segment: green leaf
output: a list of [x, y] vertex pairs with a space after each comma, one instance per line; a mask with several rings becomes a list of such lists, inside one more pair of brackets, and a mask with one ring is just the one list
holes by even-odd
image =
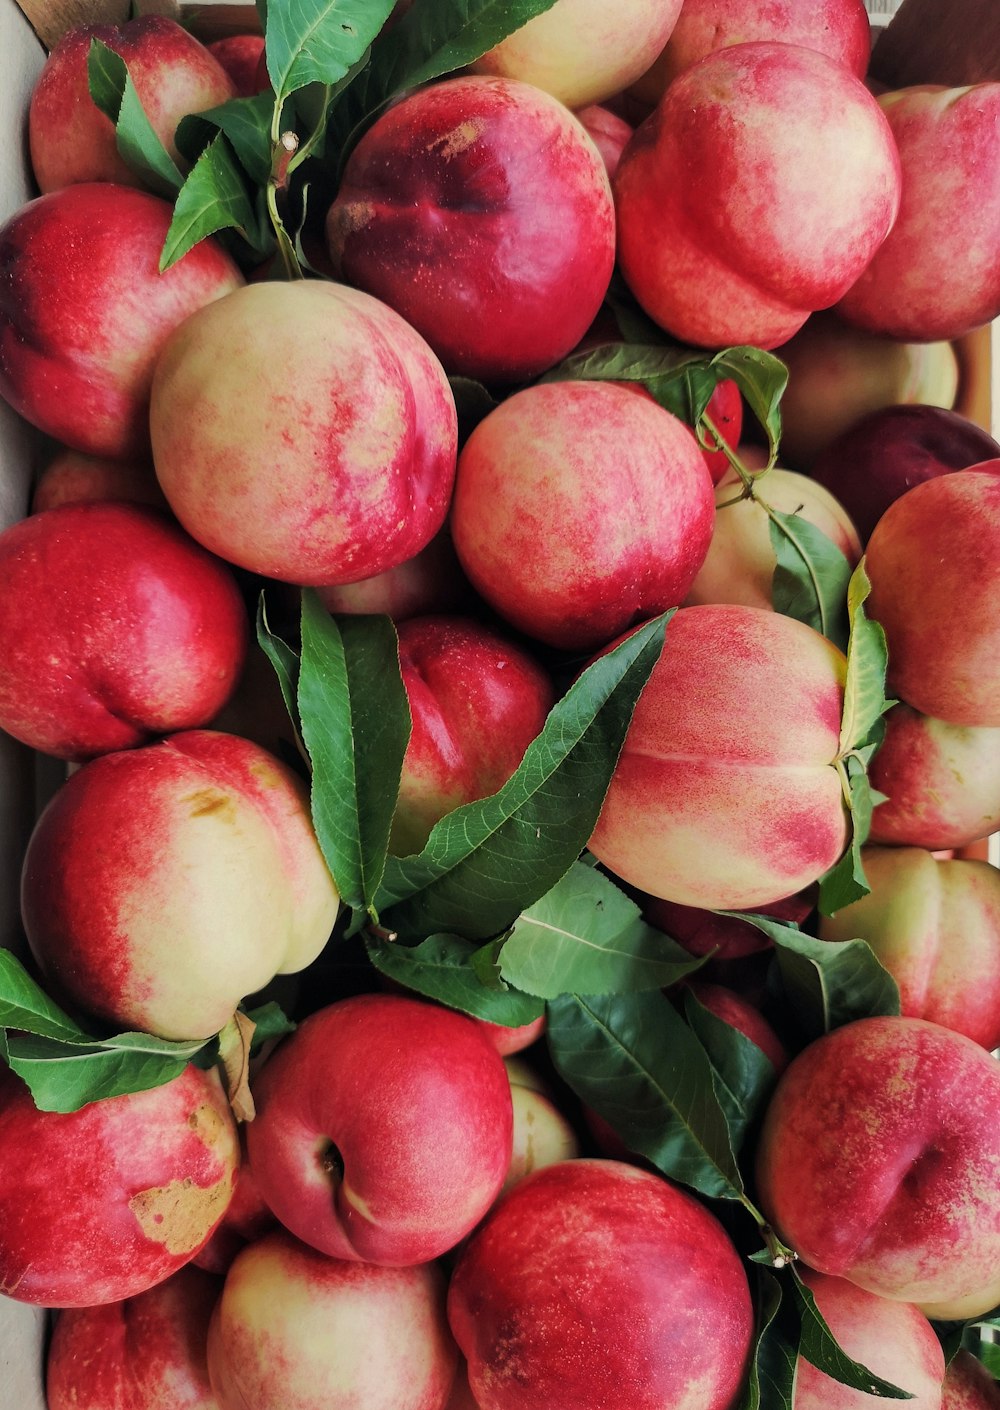
[[256, 633], [258, 644], [268, 658], [277, 676], [283, 699], [297, 740], [301, 744], [301, 729], [298, 706], [298, 688], [300, 661], [298, 653], [269, 627], [265, 592], [261, 591], [258, 600], [256, 623]]
[[381, 881], [411, 723], [407, 697], [400, 672], [396, 631], [390, 618], [383, 616], [345, 616], [335, 620], [312, 589], [302, 592], [300, 669], [298, 685], [298, 706], [304, 742], [312, 765], [312, 816], [319, 843], [343, 899], [356, 913], [374, 915], [374, 897]]
[[978, 1345], [977, 1353], [978, 1358], [994, 1378], [1000, 1378], [1000, 1344], [983, 1340]]
[[434, 935], [412, 948], [366, 934], [365, 942], [368, 955], [377, 970], [418, 993], [473, 1016], [510, 1027], [518, 1027], [534, 1021], [544, 1012], [544, 1004], [538, 999], [505, 987], [498, 989], [485, 987], [472, 964], [477, 947], [459, 937], [448, 935]]
[[177, 196], [173, 215], [159, 263], [160, 273], [165, 272], [202, 240], [224, 229], [234, 229], [262, 255], [267, 247], [267, 241], [258, 229], [256, 214], [230, 148], [221, 132], [200, 155]]
[[740, 1154], [749, 1128], [763, 1109], [773, 1091], [776, 1079], [774, 1066], [761, 1048], [744, 1034], [709, 1011], [697, 998], [692, 989], [685, 989], [683, 997], [687, 1021], [707, 1054], [712, 1068], [716, 1093], [726, 1116], [731, 1146], [736, 1156]]
[[183, 185], [183, 178], [176, 164], [156, 134], [142, 106], [124, 60], [98, 39], [92, 37], [88, 57], [88, 78], [90, 94], [96, 104], [115, 126], [117, 148], [124, 161], [154, 190], [171, 197]]
[[773, 354], [751, 346], [739, 346], [720, 351], [712, 360], [713, 369], [736, 383], [748, 408], [767, 435], [769, 448], [769, 463], [773, 463], [777, 457], [782, 428], [780, 403], [788, 383], [788, 371], [784, 364]]
[[273, 96], [268, 92], [250, 97], [234, 98], [223, 104], [183, 118], [178, 127], [175, 139], [179, 150], [193, 163], [219, 131], [225, 134], [240, 164], [256, 186], [265, 186], [271, 171], [271, 138], [270, 133], [274, 104]]
[[547, 1003], [546, 1032], [549, 1049], [555, 1068], [580, 1099], [609, 1123], [631, 1150], [648, 1158], [663, 1174], [712, 1198], [741, 1199], [743, 1191], [741, 1176], [730, 1144], [726, 1118], [715, 1092], [711, 1066], [703, 1048], [668, 999], [657, 991], [631, 995], [586, 997], [568, 994]]
[[764, 916], [732, 912], [735, 916], [751, 924], [771, 938], [775, 947], [776, 959], [791, 1011], [809, 1035], [815, 1037], [857, 1019], [879, 1015], [898, 1015], [900, 1011], [899, 990], [891, 974], [883, 967], [866, 941], [860, 939], [838, 942], [820, 940]]
[[703, 964], [642, 919], [640, 908], [599, 871], [578, 861], [556, 885], [514, 922], [512, 932], [499, 951], [499, 968], [502, 979], [523, 991], [549, 1000], [565, 993], [606, 994], [658, 989], [673, 984]]
[[266, 33], [266, 60], [267, 68], [278, 106], [291, 93], [312, 83], [336, 85], [361, 59], [392, 11], [395, 0], [289, 0], [283, 4], [269, 6]]
[[[848, 585], [852, 574], [851, 564], [841, 550], [817, 527], [801, 516], [768, 509], [770, 537], [777, 559], [772, 586], [772, 601], [775, 610], [810, 625], [843, 650], [847, 646], [849, 630], [847, 604]], [[761, 489], [766, 499], [766, 476]]]
[[280, 1005], [274, 1001], [270, 1001], [247, 1011], [248, 1016], [255, 1026], [251, 1044], [251, 1051], [254, 1055], [266, 1043], [278, 1038], [286, 1036], [295, 1031], [297, 1025], [286, 1015]]
[[782, 1285], [778, 1278], [762, 1268], [755, 1270], [756, 1289], [755, 1302], [755, 1338], [747, 1381], [737, 1410], [793, 1410], [794, 1384], [799, 1328], [793, 1313], [790, 1338], [787, 1315], [778, 1316], [783, 1309]]
[[523, 911], [541, 898], [570, 869], [592, 833], [637, 700], [662, 649], [669, 612], [645, 624], [586, 668], [551, 711], [539, 736], [529, 746], [517, 771], [494, 796], [453, 810], [436, 824], [422, 853], [412, 857], [387, 859], [384, 884], [375, 901], [384, 927], [415, 940], [441, 931], [483, 941], [506, 930]]
[[417, 0], [404, 17], [373, 45], [370, 65], [343, 95], [335, 113], [338, 145], [349, 148], [363, 127], [382, 106], [395, 96], [469, 65], [532, 18], [551, 8], [556, 0], [429, 0]]
[[66, 1113], [95, 1100], [156, 1087], [176, 1077], [196, 1054], [212, 1044], [213, 1040], [174, 1041], [132, 1032], [97, 1038], [75, 1023], [50, 999], [11, 952], [0, 948], [0, 1057], [28, 1084], [38, 1109]]
[[873, 1396], [897, 1400], [913, 1399], [914, 1395], [877, 1376], [866, 1367], [848, 1356], [836, 1342], [818, 1308], [811, 1290], [797, 1276], [793, 1276], [791, 1286], [800, 1310], [801, 1322], [801, 1338], [799, 1350], [803, 1358], [836, 1381]]

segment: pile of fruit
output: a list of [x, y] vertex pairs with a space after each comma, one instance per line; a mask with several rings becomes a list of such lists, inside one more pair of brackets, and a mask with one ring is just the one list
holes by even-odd
[[0, 225], [0, 392], [45, 444], [30, 515], [0, 535], [0, 730], [70, 768], [32, 830], [22, 865], [23, 959], [0, 950], [0, 1284], [6, 1296], [57, 1310], [48, 1357], [49, 1410], [853, 1410], [900, 1398], [923, 1410], [997, 1410], [1000, 1274], [1000, 874], [969, 852], [1000, 827], [1000, 446], [957, 410], [956, 341], [1000, 315], [1000, 83], [878, 93], [863, 0], [409, 0], [266, 0], [261, 31], [206, 44], [161, 16], [72, 29], [48, 56], [27, 119], [37, 196]]

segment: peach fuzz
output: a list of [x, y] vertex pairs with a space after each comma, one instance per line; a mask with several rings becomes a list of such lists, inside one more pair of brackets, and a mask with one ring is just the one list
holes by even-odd
[[587, 330], [607, 291], [614, 261], [615, 215], [604, 162], [582, 125], [562, 103], [530, 85], [515, 80], [471, 75], [436, 83], [411, 93], [381, 115], [353, 149], [326, 221], [327, 240], [337, 276], [385, 300], [424, 335], [449, 371], [489, 382], [519, 382], [535, 376], [568, 354]]
[[902, 166], [902, 204], [892, 232], [837, 307], [843, 317], [862, 328], [904, 341], [954, 339], [992, 320], [1000, 311], [1000, 272], [995, 254], [1000, 228], [1000, 173], [995, 158], [997, 125], [1000, 121], [1000, 82], [988, 82], [953, 88], [925, 84], [883, 94], [878, 101], [888, 121]]
[[654, 1174], [617, 1161], [579, 1159], [547, 1166], [522, 1179], [493, 1211], [463, 1250], [453, 1274], [448, 1297], [448, 1321], [468, 1365], [470, 1386], [480, 1410], [572, 1410], [583, 1405], [619, 1404], [636, 1410], [732, 1410], [745, 1375], [752, 1336], [752, 1305], [741, 1261], [722, 1226], [695, 1198]]
[[757, 0], [684, 0], [680, 15], [665, 46], [648, 70], [631, 86], [630, 95], [650, 106], [657, 104], [671, 80], [716, 49], [756, 41], [773, 41], [810, 48], [846, 66], [858, 78], [865, 77], [871, 49], [870, 23], [862, 0], [825, 0], [822, 5], [813, 0], [770, 0], [766, 7]]
[[682, 8], [681, 0], [617, 0], [612, 8], [601, 0], [557, 0], [550, 8], [527, 22], [473, 64], [474, 72], [523, 80], [552, 94], [570, 108], [580, 108], [614, 96], [644, 73], [670, 37]]
[[442, 367], [421, 337], [394, 311], [367, 294], [327, 281], [251, 284], [186, 321], [169, 340], [158, 361], [153, 382], [150, 422], [155, 470], [172, 510], [193, 536], [222, 557], [253, 572], [302, 585], [344, 583], [365, 579], [414, 557], [444, 523], [453, 484], [457, 439], [456, 407]]
[[[945, 1361], [941, 1344], [927, 1318], [914, 1306], [881, 1298], [846, 1281], [802, 1268], [799, 1273], [839, 1346], [851, 1357], [885, 1380], [908, 1392], [912, 1398], [904, 1402], [914, 1410], [941, 1410]], [[885, 1403], [883, 1399], [840, 1383], [799, 1355], [795, 1376], [794, 1410], [871, 1410]]]
[[872, 586], [866, 612], [884, 627], [889, 655], [888, 690], [921, 713], [958, 725], [993, 728], [1000, 726], [1000, 621], [995, 608], [1000, 577], [1000, 463], [999, 459], [919, 483], [891, 504], [872, 532], [866, 551], [867, 570]]
[[435, 1264], [391, 1269], [337, 1260], [313, 1251], [282, 1231], [269, 1234], [242, 1252], [231, 1267], [209, 1329], [208, 1358], [210, 1379], [220, 1410], [355, 1410], [441, 1410], [448, 1399], [458, 1354], [448, 1330], [444, 1308], [444, 1278]]
[[451, 519], [455, 548], [471, 583], [507, 621], [541, 642], [567, 649], [596, 649], [632, 625], [682, 601], [707, 552], [714, 516], [710, 474], [691, 430], [649, 398], [620, 385], [594, 381], [538, 384], [512, 395], [478, 424], [461, 452]]
[[147, 14], [119, 24], [84, 24], [71, 29], [51, 51], [32, 92], [29, 109], [29, 141], [33, 171], [40, 190], [46, 192], [79, 182], [106, 181], [141, 187], [147, 185], [118, 152], [113, 124], [92, 100], [89, 89], [88, 60], [92, 40], [98, 40], [125, 60], [136, 93], [153, 129], [175, 162], [181, 161], [174, 139], [175, 128], [184, 116], [220, 105], [237, 95], [236, 85], [214, 55], [178, 22], [163, 15]]
[[248, 627], [242, 596], [228, 567], [207, 553], [164, 515], [140, 506], [114, 502], [92, 502], [54, 508], [22, 520], [0, 534], [0, 722], [1, 728], [32, 749], [74, 761], [144, 743], [157, 735], [207, 725], [235, 690], [245, 659]]
[[421, 851], [434, 825], [452, 809], [495, 793], [517, 769], [529, 744], [540, 733], [556, 695], [548, 675], [534, 659], [502, 634], [473, 620], [453, 616], [431, 616], [411, 619], [398, 627], [400, 668], [413, 726], [403, 762], [398, 800], [390, 840], [390, 850], [399, 856]]
[[470, 1232], [494, 1201], [508, 1172], [512, 1147], [512, 1097], [504, 1062], [471, 1017], [398, 994], [348, 997], [313, 1013], [269, 1057], [252, 1082], [257, 1114], [246, 1130], [249, 1160], [261, 1195], [287, 1229], [314, 1248], [335, 1258], [396, 1266], [428, 1262], [450, 1250]]
[[149, 394], [154, 364], [170, 333], [194, 311], [241, 287], [245, 281], [234, 262], [214, 239], [204, 239], [162, 275], [157, 267], [172, 216], [170, 203], [144, 192], [105, 183], [84, 183], [43, 195], [19, 208], [0, 229], [0, 394], [32, 425], [69, 447], [89, 454], [129, 460], [149, 454]]
[[248, 740], [209, 731], [187, 731], [138, 750], [109, 754], [84, 766], [62, 785], [38, 820], [27, 846], [22, 881], [22, 918], [33, 953], [53, 988], [102, 1021], [174, 1038], [208, 1038], [224, 1026], [242, 998], [259, 990], [277, 973], [297, 972], [315, 959], [327, 941], [338, 910], [338, 895], [313, 833], [305, 786], [287, 766]]
[[831, 493], [807, 477], [776, 466], [754, 480], [754, 498], [737, 499], [742, 484], [734, 472], [717, 483], [715, 494], [717, 510], [713, 534], [706, 557], [685, 599], [685, 606], [710, 603], [735, 603], [771, 611], [773, 602], [773, 579], [778, 560], [770, 538], [770, 516], [761, 502], [784, 514], [794, 515], [820, 529], [854, 567], [862, 554], [860, 540], [849, 517]]
[[955, 725], [922, 714], [900, 702], [887, 713], [885, 738], [869, 768], [870, 783], [887, 798], [874, 809], [869, 839], [872, 843], [921, 847], [933, 850], [965, 847], [1000, 829], [1000, 727], [978, 728]]
[[681, 608], [668, 624], [664, 650], [640, 697], [589, 848], [619, 878], [653, 896], [709, 909], [755, 909], [808, 886], [840, 858], [848, 835], [837, 767], [846, 662], [836, 647], [808, 626], [779, 614], [733, 604]]
[[899, 204], [899, 163], [887, 121], [872, 96], [849, 70], [823, 55], [794, 45], [760, 42], [716, 50], [671, 83], [659, 106], [640, 126], [623, 154], [613, 183], [618, 220], [618, 260], [624, 278], [647, 314], [680, 341], [716, 348], [736, 343], [772, 348], [791, 337], [814, 310], [831, 305], [854, 283], [892, 226]]
[[0, 1065], [0, 1180], [5, 1194], [0, 1207], [0, 1286], [7, 1297], [51, 1307], [80, 1307], [120, 1301], [145, 1291], [183, 1267], [206, 1241], [227, 1208], [239, 1163], [239, 1137], [217, 1072], [189, 1066], [173, 1081], [149, 1091], [99, 1100], [67, 1115], [37, 1110], [27, 1087], [6, 1067]]
[[920, 1018], [874, 1017], [851, 1022], [812, 1043], [795, 1058], [782, 1076], [765, 1114], [757, 1156], [758, 1203], [780, 1236], [812, 1269], [846, 1279], [878, 1295], [916, 1304], [932, 1319], [966, 1319], [991, 1309], [1000, 1299], [1000, 1135], [995, 1118], [1000, 1095], [1000, 1063], [971, 1039]]
[[209, 1321], [222, 1288], [222, 1280], [187, 1264], [165, 1281], [132, 1298], [101, 1306], [65, 1309], [56, 1320], [47, 1356], [46, 1389], [48, 1410], [119, 1410], [128, 1404], [142, 1405], [154, 1410], [218, 1410], [209, 1381], [206, 1350]]
[[866, 941], [899, 985], [902, 1014], [928, 1019], [969, 1037], [989, 1050], [1000, 1046], [1000, 872], [985, 861], [937, 859], [928, 851], [911, 847], [865, 847], [861, 855], [871, 892], [830, 916], [820, 916], [819, 935], [823, 940], [842, 941], [860, 937]]

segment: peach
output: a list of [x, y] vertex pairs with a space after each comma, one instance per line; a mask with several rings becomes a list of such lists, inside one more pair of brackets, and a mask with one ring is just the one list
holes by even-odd
[[18, 209], [0, 229], [0, 394], [31, 424], [69, 447], [89, 454], [129, 460], [149, 455], [149, 395], [154, 363], [170, 333], [192, 313], [244, 284], [237, 266], [214, 239], [205, 239], [161, 275], [158, 261], [172, 217], [172, 206], [157, 196], [108, 183], [83, 183], [46, 194]]
[[740, 343], [772, 348], [788, 340], [814, 310], [832, 305], [857, 279], [892, 226], [899, 203], [899, 162], [887, 121], [872, 96], [848, 69], [819, 53], [789, 44], [758, 42], [716, 50], [672, 82], [662, 102], [640, 126], [623, 155], [614, 180], [620, 270], [638, 301], [653, 319], [680, 341], [716, 348]]
[[919, 713], [900, 702], [887, 713], [885, 738], [868, 771], [873, 787], [888, 797], [874, 809], [869, 838], [874, 843], [922, 847], [931, 850], [965, 847], [1000, 829], [1000, 728], [977, 728], [952, 724]]
[[444, 1314], [444, 1279], [435, 1264], [391, 1269], [337, 1260], [313, 1251], [282, 1231], [269, 1234], [242, 1252], [231, 1266], [209, 1330], [207, 1363], [219, 1410], [348, 1410], [443, 1410], [454, 1376], [457, 1354]]
[[[843, 1279], [832, 1277], [803, 1268], [800, 1276], [814, 1296], [819, 1311], [841, 1349], [884, 1380], [908, 1392], [911, 1398], [906, 1403], [916, 1410], [940, 1410], [945, 1366], [943, 1348], [927, 1318], [916, 1307], [876, 1296]], [[794, 1410], [872, 1410], [882, 1401], [877, 1397], [840, 1383], [799, 1355], [795, 1375]]]
[[[686, 606], [708, 603], [735, 603], [772, 611], [772, 587], [777, 558], [771, 539], [769, 515], [756, 498], [737, 499], [741, 483], [733, 471], [716, 485], [715, 496], [717, 512], [709, 551], [685, 599]], [[785, 514], [797, 515], [823, 532], [854, 567], [862, 552], [859, 537], [845, 510], [828, 491], [805, 476], [776, 467], [755, 481], [755, 489], [770, 508]]]
[[1000, 83], [992, 82], [952, 88], [926, 84], [884, 94], [878, 100], [891, 128], [902, 168], [902, 204], [893, 231], [837, 306], [842, 316], [863, 329], [906, 340], [956, 339], [1000, 314], [1000, 273], [995, 255], [1000, 219], [1000, 176], [995, 159], [996, 128], [1000, 117]]
[[101, 1099], [69, 1114], [38, 1111], [26, 1086], [7, 1067], [0, 1064], [0, 1180], [5, 1194], [0, 1206], [0, 1285], [7, 1296], [52, 1307], [82, 1307], [114, 1302], [140, 1294], [182, 1268], [208, 1239], [229, 1203], [239, 1163], [238, 1133], [217, 1073], [189, 1066], [171, 1082], [144, 1092]]
[[207, 725], [234, 691], [245, 659], [248, 627], [242, 598], [231, 572], [157, 511], [123, 503], [95, 502], [68, 505], [33, 515], [0, 533], [0, 572], [5, 586], [0, 602], [0, 727], [31, 748], [66, 759], [80, 760], [147, 742], [156, 735]]
[[317, 586], [317, 594], [332, 614], [388, 614], [398, 623], [411, 617], [457, 611], [469, 606], [473, 595], [462, 571], [446, 524], [422, 550], [402, 563], [379, 574], [352, 583]]
[[865, 847], [862, 856], [870, 893], [830, 916], [820, 916], [819, 933], [824, 940], [843, 941], [859, 937], [867, 941], [899, 986], [902, 1014], [927, 1019], [964, 1034], [988, 1049], [1000, 1046], [1000, 872], [985, 861], [937, 859], [928, 851], [912, 847]]
[[[261, 68], [264, 52], [264, 36], [260, 34], [247, 33], [227, 35], [207, 44], [208, 50], [226, 72], [234, 86], [237, 96], [252, 97], [267, 87], [266, 82], [262, 82]], [[266, 81], [266, 68], [263, 76]]]
[[725, 986], [701, 980], [691, 980], [687, 986], [700, 1004], [716, 1017], [738, 1031], [756, 1045], [763, 1052], [779, 1075], [787, 1067], [789, 1060], [788, 1052], [772, 1026], [757, 1007], [737, 993]]
[[816, 631], [788, 617], [747, 606], [709, 605], [679, 609], [668, 625], [664, 650], [639, 700], [589, 848], [598, 859], [626, 882], [654, 896], [702, 908], [753, 909], [805, 888], [837, 861], [847, 842], [847, 827], [837, 769], [845, 664], [842, 654]]
[[609, 177], [613, 178], [623, 150], [634, 130], [626, 120], [600, 104], [592, 104], [577, 111], [576, 116], [588, 133], [600, 153]]
[[983, 1364], [967, 1350], [960, 1349], [948, 1366], [943, 1387], [942, 1410], [1000, 1410], [1000, 1386]]
[[996, 1180], [1000, 1161], [1000, 1134], [994, 1116], [1000, 1096], [1000, 1064], [973, 1040], [920, 1018], [872, 1017], [849, 1023], [814, 1041], [794, 1059], [782, 1077], [766, 1110], [758, 1148], [757, 1179], [760, 1206], [782, 1239], [814, 1270], [844, 1278], [880, 1296], [917, 1304], [931, 1318], [964, 1319], [992, 1309], [1000, 1298], [1000, 1196]]
[[442, 367], [421, 337], [392, 310], [369, 295], [329, 281], [251, 284], [186, 321], [166, 343], [153, 378], [150, 422], [155, 470], [172, 509], [193, 537], [224, 558], [254, 572], [299, 584], [345, 583], [365, 579], [412, 558], [442, 528], [456, 470], [457, 421], [454, 401]]
[[866, 610], [885, 630], [889, 654], [889, 690], [918, 711], [956, 725], [994, 728], [1000, 725], [1000, 624], [994, 607], [1000, 577], [1000, 459], [915, 485], [890, 506], [875, 527], [866, 550], [867, 573], [873, 586]]
[[135, 186], [147, 184], [129, 166], [118, 151], [113, 124], [90, 98], [87, 55], [95, 38], [124, 59], [137, 94], [154, 131], [175, 162], [181, 161], [173, 136], [182, 117], [219, 105], [236, 96], [238, 89], [217, 57], [174, 19], [148, 13], [119, 24], [87, 24], [74, 27], [53, 47], [33, 89], [29, 109], [29, 144], [34, 175], [42, 193], [83, 182], [107, 182]]
[[596, 382], [544, 383], [513, 394], [479, 424], [461, 452], [451, 522], [456, 551], [471, 582], [506, 621], [540, 641], [567, 649], [595, 649], [626, 628], [682, 601], [707, 552], [714, 516], [710, 475], [690, 428], [652, 401], [618, 384]]
[[167, 505], [150, 463], [131, 464], [106, 458], [88, 456], [68, 449], [57, 452], [38, 474], [32, 497], [31, 511], [35, 513], [73, 503], [110, 500], [120, 500], [143, 504], [166, 511]]
[[289, 768], [250, 741], [210, 731], [186, 731], [141, 749], [105, 755], [76, 772], [58, 791], [35, 825], [26, 853], [22, 883], [22, 917], [30, 945], [50, 984], [87, 1012], [111, 1024], [153, 1032], [169, 1038], [208, 1038], [225, 1026], [241, 999], [263, 987], [277, 973], [294, 972], [313, 962], [327, 941], [338, 909], [338, 895], [313, 833], [306, 788]]
[[556, 0], [555, 4], [523, 25], [474, 63], [472, 71], [522, 80], [550, 93], [571, 108], [579, 108], [612, 97], [640, 76], [648, 67], [669, 38], [682, 8], [681, 0], [618, 0], [612, 9], [600, 0]]
[[325, 225], [330, 252], [339, 277], [383, 299], [423, 334], [449, 371], [488, 381], [517, 382], [533, 377], [569, 353], [587, 329], [606, 293], [614, 262], [615, 222], [609, 183], [601, 156], [577, 119], [559, 101], [528, 84], [509, 79], [471, 75], [437, 83], [410, 94], [383, 113], [353, 149]]
[[121, 1410], [130, 1403], [153, 1407], [157, 1410], [218, 1410], [208, 1377], [206, 1349], [209, 1321], [222, 1288], [222, 1281], [188, 1264], [159, 1285], [124, 1301], [96, 1306], [64, 1309], [56, 1321], [47, 1356], [46, 1391], [49, 1410]]

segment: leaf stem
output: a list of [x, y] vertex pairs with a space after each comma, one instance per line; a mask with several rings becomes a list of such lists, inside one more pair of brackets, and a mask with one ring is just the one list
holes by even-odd
[[761, 1213], [747, 1196], [744, 1194], [740, 1196], [740, 1201], [757, 1224], [762, 1239], [771, 1257], [771, 1266], [779, 1269], [796, 1262], [798, 1258], [798, 1253], [780, 1240], [774, 1230]]

